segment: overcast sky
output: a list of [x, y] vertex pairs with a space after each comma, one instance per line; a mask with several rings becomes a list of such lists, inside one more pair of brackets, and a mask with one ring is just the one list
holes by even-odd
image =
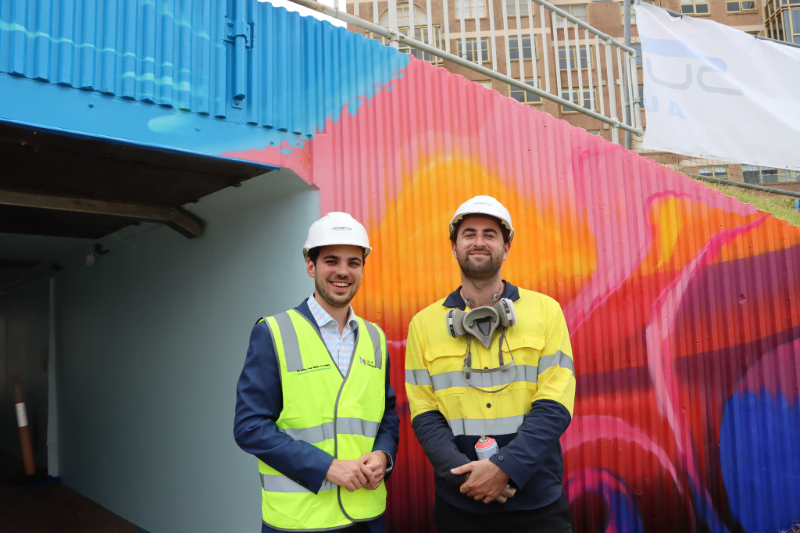
[[[269, 0], [271, 4], [277, 7], [283, 7], [290, 11], [295, 11], [305, 16], [312, 16], [319, 19], [328, 21], [337, 26], [347, 26], [344, 22], [338, 20], [301, 6], [288, 0]], [[334, 5], [333, 0], [318, 0], [319, 2], [330, 6]], [[345, 9], [345, 0], [340, 0], [340, 9]], [[258, 0], [262, 2], [266, 0]]]

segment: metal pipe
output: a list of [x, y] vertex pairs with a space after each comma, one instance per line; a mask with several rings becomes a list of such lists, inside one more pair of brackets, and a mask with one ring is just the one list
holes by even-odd
[[[563, 94], [561, 82], [560, 55], [558, 36], [558, 31], [556, 15], [554, 12], [551, 12], [551, 24], [553, 35], [553, 39], [554, 55], [555, 59], [554, 68], [556, 76], [556, 86], [559, 97], [563, 97]], [[569, 96], [571, 103], [571, 93]]]
[[[568, 21], [564, 25], [564, 43], [566, 59], [566, 68], [568, 84], [568, 93], [570, 101], [575, 101], [575, 96], [573, 90], [571, 62], [571, 52], [569, 34], [571, 26]], [[580, 104], [582, 95], [577, 99]]]
[[524, 47], [522, 37], [520, 7], [520, 0], [515, 0], [515, 12], [516, 30], [517, 40], [518, 56], [520, 71], [520, 79], [524, 84], [526, 81], [524, 63]]
[[501, 4], [502, 12], [505, 48], [506, 70], [506, 75], [512, 76], [511, 69], [510, 48], [509, 41], [510, 33], [509, 35], [508, 21], [507, 4], [506, 0], [501, 0]]
[[605, 107], [603, 95], [603, 81], [601, 61], [599, 36], [595, 36], [595, 46], [596, 70], [598, 79], [597, 86], [598, 87], [597, 94], [599, 102], [600, 113], [605, 116]]
[[[582, 63], [580, 55], [580, 37], [579, 30], [581, 29], [576, 26], [575, 29], [575, 46], [576, 64], [578, 83], [579, 94], [578, 101], [585, 107], [583, 79]], [[595, 109], [591, 105], [589, 109]], [[587, 58], [588, 60], [588, 53]]]
[[[613, 63], [611, 51], [611, 46], [607, 44], [604, 44], [606, 59], [607, 80], [609, 96], [609, 110], [610, 116], [618, 122], [616, 110], [616, 96], [615, 85], [616, 83], [613, 70]], [[619, 137], [617, 127], [612, 125], [612, 140], [615, 144], [619, 144]], [[625, 126], [620, 124], [620, 128]]]
[[435, 47], [440, 48], [442, 43], [437, 43], [436, 36], [434, 32], [432, 21], [432, 13], [431, 0], [426, 0], [426, 6], [427, 10], [426, 17], [427, 27], [428, 43]]
[[597, 110], [595, 99], [595, 95], [593, 83], [592, 64], [593, 60], [591, 52], [589, 32], [585, 30], [584, 36], [586, 45], [587, 67], [588, 77], [590, 96], [590, 108], [593, 110]]
[[35, 474], [35, 466], [27, 415], [22, 385], [18, 376], [14, 378], [13, 389], [13, 393], [21, 444], [25, 473], [29, 475]]
[[[444, 34], [445, 43], [444, 50], [448, 53], [450, 53], [450, 40], [449, 19], [449, 15], [448, 0], [443, 0], [444, 18]], [[432, 15], [429, 11], [429, 20]]]
[[[389, 36], [389, 46], [398, 50], [399, 46], [398, 42], [400, 37], [402, 37], [398, 30], [397, 17], [397, 4], [396, 0], [388, 0], [388, 23], [390, 28], [394, 30]], [[335, 11], [341, 13], [340, 9]]]
[[245, 98], [246, 86], [246, 46], [245, 27], [246, 23], [245, 18], [245, 0], [236, 0], [235, 9], [236, 9], [234, 25], [234, 46], [235, 66], [234, 89], [233, 100], [241, 100]]
[[549, 61], [546, 35], [547, 31], [546, 26], [546, 18], [544, 6], [540, 6], [541, 23], [542, 33], [543, 53], [544, 65], [545, 89], [547, 93], [550, 93]]
[[[631, 42], [631, 0], [623, 0], [623, 14], [624, 36], [624, 44], [630, 48]], [[624, 115], [624, 122], [631, 125], [631, 115], [629, 89], [628, 81], [629, 77], [629, 69], [625, 69], [626, 79], [623, 80], [623, 97], [625, 102], [623, 111]], [[632, 141], [631, 134], [628, 130], [625, 133], [625, 148], [630, 150]], [[629, 66], [629, 60], [625, 63]]]
[[532, 4], [531, 0], [526, 0], [526, 4], [528, 12], [529, 30], [529, 35], [531, 47], [532, 63], [532, 69], [533, 71], [532, 76], [533, 82], [535, 87], [540, 88], [538, 69], [537, 63], [538, 57], [534, 27], [534, 20]]
[[768, 193], [800, 198], [800, 192], [796, 192], [773, 188], [741, 182], [718, 178], [703, 176], [684, 172], [683, 174], [690, 177], [701, 180], [725, 185], [734, 186], [741, 188], [750, 189]]
[[497, 57], [496, 50], [497, 46], [495, 25], [494, 14], [494, 5], [493, 0], [488, 0], [488, 4], [489, 18], [491, 41], [490, 48], [492, 59], [492, 70], [497, 71]]
[[545, 0], [531, 0], [534, 2], [545, 7], [547, 9], [587, 30], [591, 33], [599, 37], [608, 43], [618, 47], [628, 52], [636, 52], [631, 48], [623, 44], [604, 33], [576, 18], [569, 13], [562, 10], [551, 4]]
[[345, 12], [320, 3], [314, 0], [289, 0], [295, 3], [308, 8], [385, 37], [391, 38], [396, 36], [399, 41], [441, 58], [512, 86], [532, 93], [569, 108], [578, 111], [610, 125], [628, 130], [640, 136], [641, 132], [621, 123], [616, 119], [606, 117], [562, 98], [558, 97], [482, 66], [468, 61], [401, 34], [397, 35], [396, 30], [388, 29], [355, 17]]
[[409, 36], [416, 39], [416, 28], [415, 5], [414, 0], [409, 0], [408, 7], [409, 11], [408, 16], [408, 24], [409, 28], [408, 33]]

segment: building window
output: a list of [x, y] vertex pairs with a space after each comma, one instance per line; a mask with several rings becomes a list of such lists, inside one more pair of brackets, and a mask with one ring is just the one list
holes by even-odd
[[[572, 90], [572, 98], [570, 98], [570, 91], [562, 91], [561, 96], [562, 99], [568, 100], [592, 111], [596, 111], [597, 105], [597, 90], [591, 91], [586, 88], [583, 92], [583, 102], [579, 98], [579, 90]], [[577, 113], [577, 111], [562, 105], [561, 109], [562, 113]], [[594, 92], [594, 100], [592, 103], [592, 92]], [[593, 102], [595, 106], [591, 106]]]
[[[594, 66], [594, 53], [593, 46], [590, 46], [589, 51], [589, 58], [587, 58], [587, 52], [586, 47], [583, 46], [578, 49], [577, 54], [580, 59], [580, 69], [586, 69]], [[567, 49], [559, 49], [559, 70], [567, 70]], [[569, 50], [569, 70], [576, 70], [576, 48], [572, 46]]]
[[703, 1], [681, 0], [681, 13], [686, 14], [709, 14], [709, 6], [707, 1]]
[[[800, 7], [787, 6], [787, 0], [782, 0], [782, 5], [778, 5], [778, 0], [771, 0], [765, 7], [765, 17], [769, 17], [766, 26], [766, 36], [773, 39], [800, 44]], [[798, 0], [791, 0], [790, 4], [800, 3]]]
[[588, 129], [586, 130], [589, 134], [593, 135], [600, 136], [600, 130], [598, 129]]
[[[632, 7], [631, 12], [631, 16], [630, 21], [631, 25], [636, 25], [636, 11]], [[645, 4], [655, 5], [655, 0], [640, 0], [641, 3], [647, 3]], [[624, 8], [622, 4], [620, 4], [621, 16], [622, 22], [624, 26]]]
[[[514, 37], [509, 37], [509, 49], [510, 59], [519, 60], [519, 53], [518, 38]], [[530, 37], [523, 37], [522, 40], [523, 59], [532, 59], [534, 53], [531, 49], [531, 41]], [[538, 49], [535, 54], [538, 58]], [[534, 41], [534, 47], [535, 45], [535, 39]]]
[[491, 80], [487, 80], [489, 81], [477, 81], [478, 84], [487, 89], [492, 89]]
[[700, 176], [709, 177], [713, 177], [717, 178], [728, 179], [729, 175], [727, 166], [705, 166], [701, 167], [698, 167], [698, 172]]
[[[516, 0], [505, 0], [506, 4], [506, 11], [508, 16], [516, 16]], [[528, 4], [529, 0], [519, 0], [519, 5], [520, 9], [519, 14], [522, 16], [527, 16], [529, 13]]]
[[641, 44], [631, 44], [630, 46], [636, 50], [636, 64], [637, 66], [641, 66], [643, 65], [642, 56], [642, 48]]
[[487, 16], [486, 9], [485, 0], [455, 0], [456, 8], [456, 19], [467, 18], [474, 18], [478, 17], [482, 18]]
[[[477, 62], [478, 57], [477, 42], [477, 38], [466, 39], [466, 60], [473, 62]], [[488, 49], [488, 38], [481, 38], [480, 63], [486, 62], [489, 60]], [[458, 54], [461, 58], [465, 57], [462, 47], [463, 43], [461, 39], [457, 40], [458, 46]]]
[[[588, 24], [588, 5], [569, 5], [563, 6], [558, 6], [558, 7], [584, 23]], [[573, 23], [564, 17], [556, 17], [556, 27], [561, 28], [572, 27]]]
[[[397, 5], [397, 22], [398, 28], [406, 27], [407, 28], [410, 24], [409, 10], [410, 6], [408, 3]], [[415, 18], [414, 22], [415, 26], [426, 25], [427, 23], [427, 14], [420, 8], [416, 6], [414, 12]], [[384, 27], [389, 27], [389, 11], [387, 10], [380, 16], [379, 24]]]
[[[435, 47], [441, 49], [441, 27], [437, 24], [432, 25], [433, 35], [429, 35], [427, 23], [427, 16], [425, 12], [415, 5], [415, 27], [413, 33], [410, 30], [409, 4], [399, 4], [397, 7], [397, 22], [400, 33]], [[442, 65], [442, 59], [440, 58], [411, 47], [407, 44], [399, 43], [398, 51], [410, 54], [421, 60], [427, 61], [435, 65]], [[371, 32], [365, 32], [366, 37], [381, 41], [385, 45], [389, 45], [389, 40], [383, 36], [377, 35]], [[379, 24], [385, 27], [389, 27], [389, 13], [387, 9], [380, 17]]]
[[727, 12], [732, 13], [744, 12], [751, 11], [756, 11], [756, 5], [755, 1], [727, 1], [726, 4]]
[[781, 173], [780, 169], [768, 167], [763, 167], [755, 165], [746, 165], [742, 164], [742, 170], [743, 178], [745, 183], [755, 184], [770, 183], [775, 183], [781, 181], [779, 174]]
[[[533, 93], [525, 91], [513, 86], [510, 86], [510, 97], [521, 103], [530, 104], [541, 103], [541, 97]], [[531, 87], [540, 88], [540, 79], [538, 77], [535, 85], [533, 79], [526, 79], [525, 83]]]

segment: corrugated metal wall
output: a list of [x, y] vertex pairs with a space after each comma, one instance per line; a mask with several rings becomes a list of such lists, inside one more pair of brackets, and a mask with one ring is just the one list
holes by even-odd
[[391, 531], [432, 531], [433, 473], [410, 428], [403, 384], [404, 344], [410, 317], [459, 285], [458, 268], [449, 251], [446, 225], [458, 204], [475, 194], [493, 194], [511, 209], [517, 234], [503, 273], [510, 282], [554, 296], [564, 308], [572, 336], [578, 382], [575, 416], [562, 441], [565, 457], [565, 484], [578, 531], [777, 531], [800, 519], [800, 455], [794, 453], [800, 425], [800, 230], [588, 133], [447, 72], [341, 30], [251, 1], [244, 3], [252, 40], [245, 54], [245, 96], [240, 109], [230, 106], [238, 61], [232, 46], [223, 42], [225, 16], [236, 18], [233, 3], [31, 2], [0, 3], [0, 67], [2, 71], [214, 115], [284, 133], [281, 141], [265, 147], [243, 137], [240, 146], [224, 155], [290, 167], [321, 189], [322, 211], [345, 210], [365, 222], [375, 249], [355, 305], [357, 312], [383, 325], [389, 340], [403, 433], [397, 468], [389, 485]]
[[143, 1], [137, 0], [46, 0], [32, 1], [16, 0], [0, 3], [0, 71], [70, 87], [207, 114], [226, 117], [226, 48], [222, 39], [226, 28], [226, 0], [197, 2], [174, 0]]
[[[170, 0], [17, 0], [0, 3], [0, 72], [117, 97], [263, 126], [307, 140], [324, 127], [326, 120], [337, 120], [346, 103], [353, 114], [362, 100], [375, 94], [375, 84], [384, 84], [409, 61], [405, 55], [386, 54], [381, 44], [363, 39], [355, 40], [347, 30], [251, 1], [218, 0], [196, 1]], [[247, 28], [247, 40], [241, 64], [228, 34], [239, 19]], [[245, 77], [244, 98], [234, 107], [234, 79], [240, 67]], [[364, 70], [358, 72], [344, 67], [358, 62]]]
[[[457, 205], [475, 194], [492, 194], [510, 207], [517, 235], [502, 273], [512, 283], [548, 294], [561, 302], [571, 329], [578, 382], [575, 416], [562, 441], [565, 457], [565, 487], [575, 515], [575, 531], [777, 531], [800, 519], [800, 460], [793, 450], [800, 434], [800, 229], [543, 113], [413, 58], [400, 72], [383, 71], [384, 84], [364, 83], [382, 89], [364, 99], [356, 114], [343, 113], [312, 140], [289, 153], [272, 148], [227, 154], [290, 166], [322, 189], [322, 212], [343, 209], [366, 223], [375, 251], [367, 263], [365, 280], [355, 303], [356, 311], [382, 324], [390, 341], [393, 381], [403, 422], [398, 466], [389, 485], [391, 531], [432, 531], [432, 471], [411, 430], [403, 381], [404, 346], [409, 321], [417, 311], [443, 297], [459, 285], [459, 271], [448, 246], [447, 225]], [[311, 39], [291, 37], [279, 27], [276, 42], [289, 44], [303, 61], [318, 61], [321, 53]], [[337, 67], [351, 74], [375, 67], [374, 59], [355, 55]], [[335, 86], [321, 86], [305, 96], [311, 100], [337, 98]], [[262, 52], [292, 68], [285, 51], [277, 45]], [[353, 35], [351, 47], [358, 48], [362, 37]], [[397, 57], [393, 50], [382, 49], [387, 58]]]

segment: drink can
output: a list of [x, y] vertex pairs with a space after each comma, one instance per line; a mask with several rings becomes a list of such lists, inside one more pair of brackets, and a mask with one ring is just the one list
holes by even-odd
[[495, 440], [490, 437], [482, 436], [477, 443], [475, 447], [476, 453], [479, 460], [487, 459], [498, 452], [499, 448]]

